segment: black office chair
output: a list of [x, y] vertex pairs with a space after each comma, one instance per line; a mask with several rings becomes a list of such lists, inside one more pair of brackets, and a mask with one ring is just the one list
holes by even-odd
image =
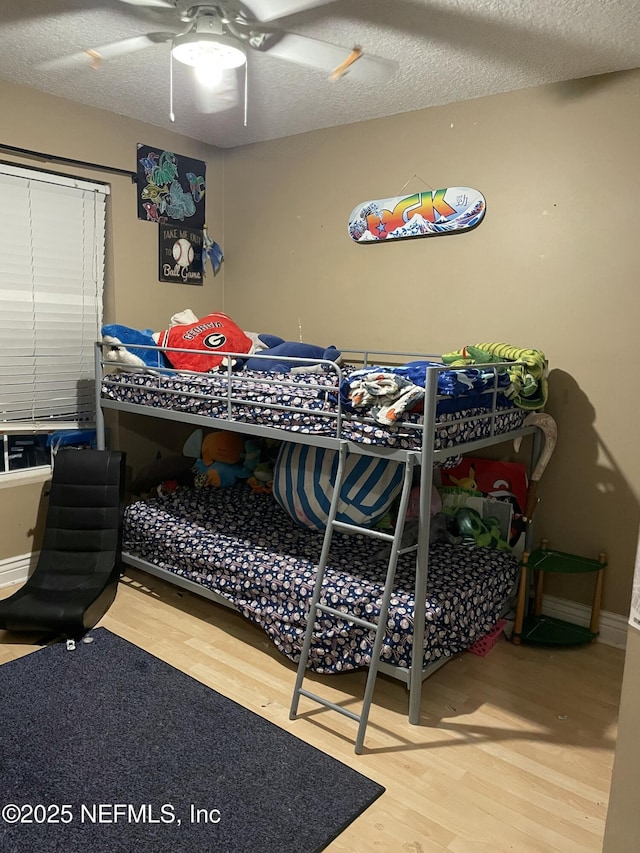
[[10, 597], [0, 602], [0, 627], [13, 632], [44, 633], [60, 639], [79, 639], [99, 621], [113, 603], [121, 573], [122, 528], [124, 507], [125, 455], [120, 451], [60, 450], [55, 458], [43, 543], [36, 568], [24, 585]]

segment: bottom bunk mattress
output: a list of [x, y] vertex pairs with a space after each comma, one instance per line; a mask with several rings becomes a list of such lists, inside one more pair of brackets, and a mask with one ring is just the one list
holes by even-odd
[[[321, 533], [297, 527], [270, 495], [252, 492], [244, 482], [225, 489], [177, 489], [167, 497], [131, 503], [125, 510], [124, 563], [128, 553], [218, 593], [250, 620], [261, 626], [277, 647], [291, 661], [299, 660], [323, 537]], [[519, 563], [513, 553], [434, 542], [430, 548], [424, 655], [424, 667], [467, 649], [493, 627], [514, 587]], [[336, 532], [333, 537], [324, 584], [322, 602], [370, 621], [377, 621], [387, 567], [387, 556], [382, 554], [379, 540]], [[319, 673], [335, 673], [367, 666], [372, 655], [373, 633], [330, 614], [320, 614], [316, 624], [308, 667]], [[408, 668], [411, 662], [415, 572], [415, 555], [400, 556], [380, 660], [388, 664]]]

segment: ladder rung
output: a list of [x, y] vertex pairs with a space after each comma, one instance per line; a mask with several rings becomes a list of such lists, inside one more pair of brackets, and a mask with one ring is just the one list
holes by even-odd
[[328, 605], [317, 603], [316, 609], [353, 623], [365, 628], [375, 631], [378, 627], [377, 623], [373, 623], [351, 614], [336, 609]]
[[299, 694], [304, 696], [314, 701], [319, 704], [332, 709], [355, 721], [359, 722], [362, 716], [346, 709], [303, 688], [299, 688]]
[[353, 524], [333, 520], [332, 526], [335, 528], [352, 534], [359, 533], [370, 537], [392, 542], [395, 537], [394, 535], [370, 528], [361, 527]]
[[[291, 720], [296, 718], [300, 697], [305, 696], [320, 705], [333, 710], [359, 723], [355, 744], [355, 751], [358, 755], [362, 750], [380, 659], [387, 624], [389, 608], [399, 555], [418, 551], [417, 544], [402, 548], [402, 540], [412, 484], [415, 459], [412, 455], [407, 457], [404, 467], [404, 476], [396, 529], [390, 533], [336, 520], [336, 511], [343, 481], [347, 446], [347, 442], [340, 442], [338, 457], [338, 466], [329, 516], [330, 520], [326, 527], [298, 666], [293, 696], [289, 714]], [[325, 613], [375, 633], [360, 715], [352, 712], [303, 688], [302, 684], [308, 667], [314, 627], [318, 613]], [[320, 601], [333, 533], [335, 529], [350, 534], [359, 534], [391, 544], [385, 582], [377, 624], [319, 602]]]

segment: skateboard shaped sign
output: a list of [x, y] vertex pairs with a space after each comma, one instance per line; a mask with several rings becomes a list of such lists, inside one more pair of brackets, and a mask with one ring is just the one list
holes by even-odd
[[356, 242], [361, 243], [453, 233], [471, 230], [479, 224], [485, 214], [486, 202], [483, 195], [477, 190], [467, 187], [452, 187], [431, 191], [426, 191], [410, 195], [369, 201], [357, 205], [350, 215], [348, 224], [349, 236]]

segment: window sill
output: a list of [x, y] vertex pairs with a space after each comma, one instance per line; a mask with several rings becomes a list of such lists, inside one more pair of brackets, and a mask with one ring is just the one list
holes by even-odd
[[0, 489], [37, 483], [44, 482], [51, 479], [52, 475], [52, 470], [48, 467], [43, 467], [35, 470], [23, 470], [7, 473], [0, 474]]

